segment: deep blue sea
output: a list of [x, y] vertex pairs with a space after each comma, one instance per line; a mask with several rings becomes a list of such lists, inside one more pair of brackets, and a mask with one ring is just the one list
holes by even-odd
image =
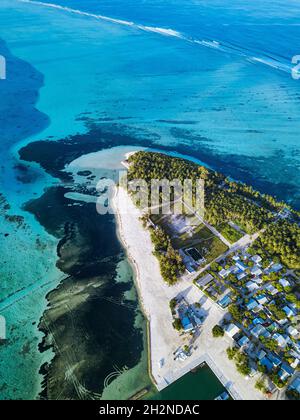
[[[92, 137], [105, 133], [101, 147], [131, 145], [150, 146], [187, 154], [232, 177], [252, 184], [263, 192], [271, 193], [300, 209], [299, 181], [300, 81], [292, 78], [292, 57], [300, 53], [300, 3], [296, 0], [231, 0], [72, 0], [42, 1], [0, 0], [0, 54], [7, 60], [7, 80], [0, 80], [0, 190], [5, 200], [0, 209], [0, 236], [1, 258], [0, 285], [0, 315], [5, 316], [8, 326], [8, 342], [0, 347], [0, 398], [35, 398], [41, 389], [40, 366], [54, 357], [51, 349], [40, 354], [38, 347], [43, 335], [38, 329], [38, 323], [47, 305], [46, 295], [59, 284], [63, 273], [56, 267], [58, 238], [42, 224], [41, 219], [24, 209], [24, 204], [41, 196], [47, 187], [56, 187], [58, 179], [35, 163], [20, 162], [19, 149], [38, 141], [83, 141], [90, 142]], [[122, 251], [114, 249], [114, 258], [119, 266]], [[130, 268], [122, 273], [131, 282]], [[23, 218], [11, 220], [7, 215], [17, 215]]]

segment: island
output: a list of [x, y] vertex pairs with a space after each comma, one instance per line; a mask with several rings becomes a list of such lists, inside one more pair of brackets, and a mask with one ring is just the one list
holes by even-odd
[[[127, 169], [126, 184], [122, 182], [116, 187], [113, 202], [120, 238], [136, 273], [136, 283], [142, 307], [148, 321], [149, 371], [153, 382], [158, 390], [162, 390], [182, 376], [204, 364], [208, 365], [225, 387], [231, 398], [249, 400], [299, 398], [300, 330], [299, 326], [300, 290], [299, 286], [300, 260], [299, 246], [300, 242], [299, 213], [285, 203], [277, 201], [274, 197], [255, 191], [252, 187], [225, 177], [221, 174], [190, 161], [146, 150], [127, 154], [124, 165]], [[139, 188], [135, 188], [135, 180], [143, 181], [145, 189], [154, 180], [191, 180], [193, 192], [196, 182], [202, 179], [204, 186], [204, 212], [193, 208], [193, 199], [189, 202], [183, 197], [177, 197], [171, 188], [169, 211], [165, 211], [166, 196], [161, 188], [158, 193], [160, 204], [153, 209], [149, 200], [149, 207], [141, 206]], [[180, 213], [173, 211], [179, 200], [184, 210]]]

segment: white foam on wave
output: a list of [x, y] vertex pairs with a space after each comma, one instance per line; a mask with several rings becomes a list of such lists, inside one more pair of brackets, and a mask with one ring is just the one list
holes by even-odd
[[184, 35], [181, 33], [172, 29], [168, 29], [157, 27], [153, 27], [141, 25], [137, 25], [138, 28], [144, 31], [146, 31], [156, 33], [165, 36], [169, 36], [178, 38], [182, 39], [185, 39]]
[[221, 46], [220, 42], [216, 41], [208, 41], [204, 40], [198, 41], [200, 40], [194, 40], [195, 43], [212, 48], [219, 49], [221, 48]]
[[104, 20], [109, 22], [127, 26], [136, 26], [133, 22], [122, 20], [117, 19], [109, 17], [102, 15], [93, 14], [91, 13], [59, 5], [50, 3], [46, 3], [33, 0], [16, 0], [23, 3], [25, 3], [32, 4], [60, 10], [74, 14], [76, 14], [89, 17], [96, 19]]
[[248, 62], [255, 63], [259, 63], [278, 70], [289, 73], [292, 71], [292, 65], [287, 64], [277, 61], [279, 60], [268, 58], [251, 56], [248, 51], [239, 50], [230, 46], [221, 43], [215, 40], [198, 40], [187, 36], [182, 33], [170, 28], [152, 27], [139, 24], [129, 21], [117, 19], [102, 15], [95, 14], [51, 3], [46, 3], [35, 0], [16, 0], [20, 2], [37, 5], [56, 9], [75, 14], [109, 22], [112, 23], [125, 26], [129, 26], [142, 31], [147, 32], [155, 33], [159, 35], [176, 38], [208, 48], [210, 48], [231, 54], [238, 55], [241, 57], [245, 57]]
[[253, 62], [257, 62], [264, 65], [274, 68], [274, 69], [283, 71], [287, 72], [291, 72], [292, 70], [292, 65], [285, 64], [274, 59], [269, 58], [251, 57], [247, 59], [249, 60], [247, 61]]

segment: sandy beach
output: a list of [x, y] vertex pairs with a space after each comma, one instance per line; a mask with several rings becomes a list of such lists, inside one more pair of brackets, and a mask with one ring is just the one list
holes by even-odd
[[[151, 377], [159, 391], [205, 361], [235, 399], [252, 400], [266, 399], [254, 386], [258, 378], [244, 378], [237, 372], [233, 363], [227, 359], [226, 349], [233, 344], [232, 340], [228, 337], [216, 339], [212, 337], [211, 331], [213, 326], [223, 318], [225, 313], [220, 307], [208, 299], [192, 282], [188, 277], [182, 279], [174, 286], [169, 286], [162, 280], [158, 261], [153, 254], [153, 247], [149, 233], [143, 226], [140, 220], [141, 213], [134, 205], [124, 188], [117, 187], [112, 204], [115, 209], [119, 235], [121, 241], [136, 272], [136, 284], [144, 312], [149, 322], [150, 358]], [[183, 295], [189, 303], [200, 302], [203, 313], [206, 317], [200, 334], [194, 344], [194, 348], [190, 357], [183, 361], [174, 359], [174, 353], [180, 347], [189, 343], [190, 336], [186, 335], [180, 335], [172, 326], [173, 319], [169, 306], [170, 299]]]

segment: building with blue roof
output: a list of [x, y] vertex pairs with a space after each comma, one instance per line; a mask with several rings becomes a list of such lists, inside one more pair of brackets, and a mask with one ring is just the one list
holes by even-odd
[[248, 337], [247, 336], [243, 336], [238, 342], [238, 344], [240, 347], [244, 347], [244, 346], [248, 345], [248, 344], [250, 341]]
[[296, 315], [294, 311], [288, 306], [285, 306], [283, 309], [284, 312], [286, 313], [287, 317], [291, 318], [292, 317]]
[[246, 305], [247, 310], [250, 311], [254, 309], [259, 305], [257, 301], [253, 299], [250, 299], [250, 300]]
[[242, 262], [241, 261], [237, 261], [236, 264], [237, 267], [242, 271], [246, 271], [248, 267]]
[[259, 339], [260, 337], [269, 338], [271, 337], [271, 335], [267, 330], [266, 328], [259, 324], [258, 324], [251, 330], [251, 334], [256, 338]]
[[193, 326], [189, 318], [185, 316], [185, 317], [182, 318], [181, 321], [183, 328], [185, 331], [189, 331], [193, 329]]
[[232, 303], [232, 298], [231, 300], [230, 294], [228, 294], [222, 298], [218, 303], [222, 308], [226, 308], [227, 307]]
[[268, 300], [266, 296], [267, 295], [260, 295], [256, 297], [256, 299], [259, 303], [263, 305], [264, 304], [268, 302]]
[[268, 356], [269, 359], [272, 363], [274, 368], [275, 368], [279, 367], [282, 362], [280, 358], [274, 354], [273, 353], [269, 353]]
[[256, 318], [252, 321], [253, 325], [264, 324], [264, 322], [265, 322], [262, 318], [258, 317]]
[[298, 392], [300, 395], [300, 377], [298, 377], [290, 384], [289, 388], [294, 390]]
[[283, 269], [283, 266], [279, 263], [275, 264], [272, 265], [274, 266], [272, 266], [270, 271], [273, 272], [277, 273]]
[[268, 372], [271, 372], [273, 369], [273, 364], [269, 359], [269, 358], [265, 356], [266, 357], [264, 357], [260, 360], [260, 364], [266, 368]]
[[293, 375], [294, 371], [288, 364], [282, 364], [281, 368], [278, 374], [279, 378], [282, 382], [286, 381], [289, 377]]

